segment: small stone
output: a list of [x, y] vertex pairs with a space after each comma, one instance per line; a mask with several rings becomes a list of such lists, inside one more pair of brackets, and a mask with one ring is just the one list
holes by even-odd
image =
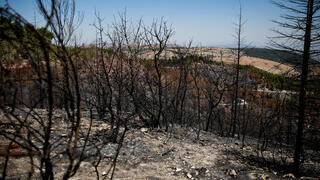
[[262, 180], [266, 180], [271, 178], [267, 175], [265, 174], [261, 174], [263, 175], [260, 175], [260, 177]]
[[141, 167], [144, 167], [149, 166], [147, 164], [143, 163], [140, 164]]
[[8, 106], [4, 106], [3, 109], [6, 113], [10, 112], [10, 107]]
[[104, 158], [112, 158], [114, 156], [111, 154], [106, 154], [105, 153]]
[[103, 171], [102, 174], [102, 176], [106, 176], [107, 175], [106, 171]]
[[295, 176], [291, 173], [287, 174], [286, 174], [282, 177], [285, 178], [290, 178], [295, 179]]
[[308, 177], [302, 176], [304, 177], [300, 177], [300, 180], [317, 180], [317, 178]]
[[235, 170], [231, 170], [229, 173], [230, 176], [236, 177], [237, 175], [236, 171]]
[[245, 150], [251, 151], [252, 149], [252, 147], [251, 146], [247, 146], [246, 145]]
[[148, 132], [148, 128], [142, 128], [139, 130], [143, 133], [144, 133]]
[[247, 177], [247, 179], [254, 180], [258, 178], [258, 177], [257, 173], [253, 172], [249, 172], [251, 173], [247, 174], [248, 179]]
[[197, 176], [199, 175], [199, 171], [196, 170], [195, 173], [196, 177]]
[[180, 168], [176, 168], [176, 170], [174, 171], [179, 172], [183, 170]]
[[193, 176], [189, 173], [187, 173], [187, 176], [190, 180], [192, 177]]

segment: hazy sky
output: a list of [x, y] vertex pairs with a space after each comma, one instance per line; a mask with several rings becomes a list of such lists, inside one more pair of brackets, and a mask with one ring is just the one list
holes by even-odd
[[[86, 43], [90, 43], [94, 41], [95, 37], [95, 31], [94, 27], [90, 25], [94, 20], [94, 13], [95, 9], [105, 18], [104, 23], [105, 27], [113, 22], [114, 17], [120, 12], [127, 11], [127, 16], [136, 21], [142, 16], [146, 24], [150, 23], [152, 19], [164, 17], [172, 26], [175, 32], [174, 36], [171, 40], [172, 42], [183, 43], [188, 42], [191, 38], [195, 44], [205, 46], [210, 46], [231, 47], [236, 44], [233, 36], [235, 28], [234, 22], [237, 23], [239, 12], [239, 0], [76, 0], [76, 6], [78, 11], [84, 14], [84, 19], [77, 32], [82, 34], [82, 41]], [[279, 9], [272, 4], [267, 0], [242, 0], [243, 16], [247, 21], [244, 30], [244, 35], [247, 43], [249, 43], [253, 46], [264, 47], [268, 41], [267, 37], [272, 36], [272, 29], [275, 25], [270, 21], [278, 18], [281, 13]], [[20, 13], [27, 18], [30, 22], [34, 22], [34, 18], [37, 11], [33, 0], [9, 0], [9, 3]], [[42, 19], [36, 14], [37, 22]]]

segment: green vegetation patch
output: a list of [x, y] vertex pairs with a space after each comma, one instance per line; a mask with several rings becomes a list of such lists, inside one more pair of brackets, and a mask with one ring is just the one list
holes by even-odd
[[248, 56], [253, 57], [270, 60], [273, 61], [285, 64], [289, 64], [296, 65], [299, 60], [300, 60], [301, 56], [297, 55], [298, 54], [291, 53], [287, 51], [270, 49], [262, 48], [252, 48], [247, 50], [246, 49], [245, 54]]
[[[274, 74], [260, 69], [251, 65], [240, 65], [240, 69], [247, 69], [253, 73], [265, 79], [267, 84], [267, 88], [271, 90], [282, 90], [299, 91], [300, 85], [300, 80], [288, 77], [281, 75]], [[310, 92], [319, 93], [320, 89], [320, 78], [318, 77], [314, 77], [314, 78], [309, 80], [306, 89]]]

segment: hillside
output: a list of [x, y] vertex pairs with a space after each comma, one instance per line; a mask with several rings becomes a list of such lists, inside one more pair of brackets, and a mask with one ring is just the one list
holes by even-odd
[[[268, 60], [293, 67], [297, 67], [299, 69], [301, 65], [301, 61], [302, 57], [296, 54], [290, 53], [286, 51], [268, 49], [264, 48], [251, 48], [246, 51], [246, 56], [263, 59]], [[316, 76], [320, 74], [320, 62], [319, 62], [315, 60], [310, 60], [309, 65], [310, 63], [310, 71], [312, 75], [316, 75]]]
[[[118, 1], [96, 6], [90, 16], [91, 3], [78, 2], [87, 10], [85, 17], [76, 7], [76, 1], [70, 0], [35, 0], [34, 5], [38, 16], [32, 20], [5, 0], [0, 9], [0, 179], [62, 179], [66, 180], [117, 179], [175, 180], [186, 179], [238, 179], [242, 180], [293, 179], [315, 180], [320, 178], [320, 63], [310, 59], [319, 59], [320, 27], [313, 26], [320, 18], [314, 11], [320, 10], [320, 1], [287, 1], [301, 5], [301, 15], [305, 14], [307, 18], [296, 17], [299, 22], [298, 31], [279, 39], [279, 49], [299, 48], [298, 53], [260, 48], [243, 48], [243, 37], [242, 5], [240, 5], [238, 22], [231, 42], [227, 37], [214, 33], [217, 29], [225, 35], [231, 29], [216, 24], [210, 13], [215, 4], [199, 3], [207, 7], [198, 13], [207, 16], [192, 19], [189, 12], [197, 9], [196, 1], [179, 3], [172, 7], [172, 2], [151, 5], [157, 9], [147, 8], [148, 0], [140, 4], [136, 1], [124, 0], [121, 6], [128, 3], [128, 14], [142, 13], [141, 8], [151, 10], [144, 15], [147, 19], [127, 15], [127, 8], [111, 17], [109, 13], [120, 8]], [[202, 36], [197, 47], [190, 40], [188, 44], [181, 44], [189, 37], [184, 34], [176, 35], [182, 29], [173, 29], [170, 20], [177, 19], [166, 10], [173, 7], [181, 7], [190, 3], [193, 7], [177, 12], [177, 8], [171, 10], [186, 22], [183, 31]], [[262, 39], [265, 25], [256, 28], [257, 33], [250, 42], [263, 45]], [[167, 14], [170, 19], [153, 17], [152, 12], [161, 9], [161, 14]], [[225, 49], [202, 45], [222, 44], [234, 44]], [[230, 13], [221, 16], [225, 24], [229, 22]], [[208, 25], [207, 17], [213, 27], [199, 25], [200, 20]], [[225, 9], [236, 13], [228, 3]], [[20, 3], [26, 12], [28, 3]], [[90, 24], [91, 32], [82, 24]], [[284, 24], [278, 23], [281, 31]], [[283, 36], [287, 31], [278, 33]], [[219, 42], [215, 37], [223, 38]], [[100, 12], [104, 6], [109, 7]], [[134, 11], [133, 6], [140, 8]]]
[[[265, 48], [249, 48], [243, 52], [240, 63], [242, 65], [251, 65], [256, 67], [262, 70], [275, 74], [288, 76], [293, 75], [297, 75], [299, 68], [299, 62], [301, 59], [295, 54], [289, 53], [284, 51], [267, 49]], [[234, 64], [236, 57], [235, 58], [236, 52], [232, 49], [225, 48], [203, 47], [197, 47], [195, 48], [185, 49], [169, 48], [161, 54], [162, 58], [170, 58], [179, 56], [180, 53], [186, 53], [193, 54], [205, 57], [212, 61], [221, 62], [221, 60], [225, 63], [230, 64]], [[320, 75], [320, 63], [316, 61], [311, 61], [310, 64], [312, 65], [310, 69], [313, 73], [313, 75]], [[141, 58], [148, 59], [153, 59], [153, 53], [149, 50], [146, 49], [140, 56]]]
[[298, 60], [298, 56], [291, 53], [285, 51], [275, 50], [263, 48], [251, 48], [247, 50], [245, 54], [248, 56], [253, 57], [269, 60], [284, 64], [293, 65], [295, 65], [296, 64]]
[[[168, 133], [161, 129], [157, 129], [151, 130], [136, 123], [131, 124], [128, 131], [125, 134], [125, 138], [116, 162], [117, 164], [114, 174], [114, 179], [147, 179], [151, 180], [176, 179], [290, 179], [295, 177], [287, 172], [289, 167], [275, 168], [275, 167], [259, 164], [257, 153], [263, 153], [266, 162], [274, 160], [279, 161], [284, 154], [291, 153], [283, 149], [277, 149], [277, 152], [273, 152], [271, 148], [264, 151], [259, 151], [256, 147], [262, 145], [255, 139], [247, 139], [244, 144], [236, 138], [221, 137], [215, 134], [196, 130], [198, 129], [176, 125], [170, 126]], [[116, 155], [117, 143], [109, 143], [107, 137], [106, 130], [110, 128], [110, 124], [94, 120], [91, 129], [96, 141], [101, 143], [94, 145], [89, 142], [88, 149], [84, 155], [84, 159], [76, 175], [70, 179], [97, 179], [97, 172], [100, 178], [105, 178], [110, 166], [110, 162]], [[27, 165], [29, 160], [28, 155], [17, 157], [11, 157], [8, 166], [8, 178], [15, 179], [22, 179], [27, 178], [23, 175], [30, 169]], [[309, 179], [316, 179], [320, 171], [320, 165], [319, 152], [313, 151], [308, 151], [305, 156], [309, 168], [303, 170], [309, 173], [302, 176], [310, 176]], [[53, 155], [56, 168], [55, 175], [57, 179], [61, 179], [68, 164], [67, 158], [67, 154], [59, 154], [59, 151], [63, 148], [64, 144], [54, 149]], [[53, 128], [53, 138], [61, 141], [66, 138], [66, 129], [67, 123], [60, 123]], [[90, 126], [90, 121], [88, 117], [88, 112], [84, 112], [83, 125], [83, 131], [87, 131]], [[63, 117], [62, 111], [55, 111], [54, 118]], [[44, 115], [46, 111], [41, 109], [37, 109], [38, 115]], [[33, 163], [38, 164], [37, 156], [36, 154]], [[101, 158], [99, 163], [95, 158], [97, 155]], [[34, 175], [36, 179], [39, 173], [37, 170]], [[17, 146], [15, 152], [19, 152], [19, 146]], [[197, 133], [201, 134], [197, 140]], [[81, 136], [82, 139], [86, 137]]]
[[[253, 50], [242, 55], [240, 63], [242, 65], [251, 65], [263, 70], [276, 74], [288, 74], [293, 75], [297, 73], [293, 68], [294, 66], [288, 63], [284, 63], [275, 57], [278, 57], [273, 54], [269, 55], [266, 51], [262, 50]], [[235, 64], [235, 57], [236, 53], [232, 49], [220, 48], [204, 47], [199, 48], [194, 48], [188, 49], [188, 53], [197, 55], [205, 57], [212, 61], [221, 62], [221, 59], [224, 63], [231, 64]], [[166, 51], [161, 54], [162, 58], [171, 58], [175, 56], [179, 55], [177, 49], [170, 48]], [[141, 53], [141, 58], [152, 59], [152, 52], [147, 50], [142, 54]]]

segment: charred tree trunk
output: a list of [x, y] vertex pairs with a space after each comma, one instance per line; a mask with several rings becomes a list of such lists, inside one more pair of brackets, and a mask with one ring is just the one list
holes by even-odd
[[303, 55], [302, 70], [300, 82], [301, 82], [299, 96], [299, 109], [298, 128], [296, 137], [296, 141], [294, 157], [294, 169], [297, 175], [299, 175], [299, 168], [301, 163], [300, 161], [302, 152], [303, 142], [303, 133], [305, 117], [306, 100], [305, 99], [307, 82], [308, 74], [308, 68], [310, 56], [311, 36], [312, 21], [313, 13], [314, 0], [309, 0], [307, 6], [307, 10], [306, 25], [304, 37], [304, 46]]

